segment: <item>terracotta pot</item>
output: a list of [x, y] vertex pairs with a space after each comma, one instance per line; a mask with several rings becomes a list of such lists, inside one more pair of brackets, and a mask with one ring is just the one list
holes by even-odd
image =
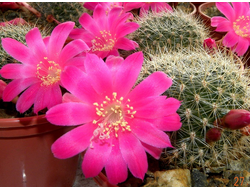
[[[192, 9], [193, 10], [189, 13], [187, 14], [194, 16], [195, 16], [196, 12], [197, 12], [197, 8], [196, 7], [193, 3], [189, 3]], [[177, 9], [178, 7], [178, 2], [173, 3], [169, 4], [174, 8]], [[183, 2], [186, 3], [188, 2]]]
[[55, 140], [74, 127], [66, 127], [51, 125], [46, 119], [44, 115], [22, 118], [0, 119], [0, 186], [20, 187], [25, 186], [33, 187], [58, 186], [72, 186], [74, 182], [78, 163], [79, 156], [63, 160], [58, 159], [54, 157], [51, 151], [51, 146]]
[[215, 31], [216, 27], [212, 27], [211, 24], [211, 17], [205, 14], [205, 10], [208, 8], [215, 6], [215, 2], [209, 2], [201, 4], [198, 8], [198, 15], [206, 26], [209, 28], [210, 32], [210, 37], [216, 40], [220, 40], [224, 35], [225, 37], [226, 32], [217, 32]]

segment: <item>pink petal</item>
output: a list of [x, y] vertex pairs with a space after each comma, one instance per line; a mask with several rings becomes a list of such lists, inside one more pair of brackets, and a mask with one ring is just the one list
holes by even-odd
[[111, 9], [108, 15], [108, 22], [109, 30], [112, 31], [116, 31], [117, 27], [122, 24], [127, 20], [131, 13], [127, 13], [121, 14], [122, 8], [118, 7], [114, 7], [116, 8]]
[[114, 47], [118, 49], [129, 50], [136, 50], [134, 49], [138, 47], [138, 44], [135, 42], [126, 38], [122, 37], [123, 38], [119, 38], [115, 44], [115, 45]]
[[232, 47], [237, 43], [238, 43], [240, 37], [239, 36], [234, 33], [236, 32], [228, 32], [223, 39], [223, 45], [227, 47]]
[[94, 36], [99, 36], [100, 34], [100, 32], [99, 27], [95, 21], [89, 14], [85, 13], [84, 12], [80, 18], [79, 17], [79, 22], [85, 30], [89, 31], [89, 32], [93, 33]]
[[0, 73], [3, 78], [10, 79], [27, 78], [32, 77], [36, 77], [36, 67], [31, 67], [30, 65], [18, 64], [12, 63], [14, 64], [10, 64], [4, 65], [0, 71]]
[[180, 129], [182, 125], [180, 116], [176, 113], [172, 113], [174, 114], [168, 115], [166, 116], [161, 118], [151, 119], [151, 122], [150, 120], [148, 121], [152, 123], [159, 129], [165, 131], [176, 131]]
[[126, 180], [128, 175], [127, 168], [127, 166], [123, 158], [120, 150], [118, 138], [113, 138], [112, 141], [112, 149], [105, 166], [105, 170], [109, 181], [111, 184], [115, 184], [120, 183]]
[[58, 25], [59, 26], [56, 26], [52, 32], [51, 36], [49, 40], [48, 49], [49, 57], [52, 59], [56, 60], [58, 57], [64, 45], [67, 38], [68, 38], [69, 34], [72, 30], [75, 24], [74, 22], [69, 21]]
[[249, 45], [249, 41], [247, 39], [239, 37], [239, 40], [236, 48], [235, 51], [239, 57], [240, 56], [241, 56], [245, 54], [248, 49]]
[[98, 142], [92, 141], [92, 146], [94, 147], [89, 147], [86, 152], [83, 159], [82, 166], [82, 170], [86, 178], [93, 177], [99, 174], [105, 165], [110, 155], [111, 151], [112, 148], [110, 139], [106, 139], [104, 143], [99, 142], [101, 141], [96, 141]]
[[118, 28], [116, 33], [117, 35], [117, 39], [118, 39], [127, 35], [134, 32], [136, 30], [140, 27], [140, 25], [136, 23], [132, 22], [127, 22], [129, 23], [125, 23]]
[[64, 63], [66, 62], [70, 59], [83, 52], [84, 51], [89, 50], [89, 48], [85, 42], [79, 39], [78, 40], [74, 40], [69, 43], [65, 46], [61, 52], [60, 57], [60, 61], [61, 59]]
[[234, 16], [238, 17], [246, 14], [249, 10], [249, 2], [232, 2], [233, 7], [236, 15]]
[[71, 59], [65, 63], [65, 67], [68, 66], [74, 66], [83, 71], [85, 71], [84, 65], [85, 59], [85, 57], [79, 57], [81, 56], [77, 57], [79, 56], [75, 57]]
[[152, 124], [144, 120], [138, 119], [134, 119], [130, 124], [132, 132], [143, 142], [150, 145], [155, 147], [160, 148], [172, 147], [170, 140], [167, 134], [162, 131], [158, 129]]
[[42, 38], [42, 37], [41, 33], [40, 33], [38, 28], [34, 28], [28, 32], [25, 37], [26, 38], [26, 42], [29, 48], [33, 53], [34, 56], [36, 56], [38, 61], [44, 59], [44, 57], [47, 57], [47, 52], [46, 47]]
[[85, 123], [87, 123], [93, 121], [96, 117], [96, 110], [95, 112], [94, 106], [88, 105], [82, 103], [76, 102], [69, 102], [65, 103], [59, 104], [51, 108], [47, 111], [46, 116], [47, 120], [53, 124], [58, 125], [68, 126], [75, 125], [79, 125]]
[[151, 5], [147, 3], [143, 3], [145, 4], [141, 7], [140, 12], [140, 17], [141, 17], [147, 14], [149, 10], [150, 6]]
[[4, 50], [14, 58], [19, 61], [25, 64], [32, 64], [34, 61], [33, 55], [28, 47], [21, 43], [13, 39], [9, 38], [2, 38], [2, 46]]
[[124, 11], [125, 12], [127, 12], [131, 10], [140, 8], [144, 3], [142, 2], [125, 2], [123, 3]]
[[161, 155], [162, 151], [162, 148], [157, 148], [149, 145], [145, 143], [141, 142], [143, 147], [144, 147], [145, 151], [147, 152], [156, 159], [159, 159]]
[[231, 5], [227, 2], [216, 2], [216, 6], [220, 11], [222, 13], [231, 21], [234, 21], [236, 14], [235, 16], [235, 12]]
[[134, 88], [130, 93], [128, 97], [130, 100], [134, 100], [135, 101], [139, 99], [145, 98], [151, 96], [156, 96], [160, 95], [166, 91], [172, 84], [172, 80], [163, 72], [161, 72], [157, 71], [150, 75]]
[[123, 158], [127, 164], [129, 169], [134, 176], [138, 178], [143, 179], [148, 167], [147, 158], [145, 151], [142, 145], [138, 139], [130, 132], [121, 132], [119, 135], [119, 140], [120, 148]]
[[226, 18], [219, 16], [214, 16], [216, 17], [212, 17], [211, 20], [211, 26], [216, 27], [223, 22], [229, 22]]
[[35, 84], [31, 86], [22, 93], [18, 99], [16, 106], [17, 111], [20, 111], [18, 112], [23, 113], [29, 109], [34, 103], [38, 89], [40, 88], [40, 83], [36, 83], [38, 84]]
[[24, 79], [16, 79], [10, 82], [5, 89], [3, 93], [3, 101], [10, 101], [14, 99], [17, 96], [24, 90], [31, 85], [37, 82], [37, 78], [26, 78]]
[[95, 128], [94, 124], [89, 123], [89, 124], [82, 125], [73, 129], [62, 136], [53, 143], [51, 147], [52, 152], [56, 158], [63, 159], [69, 158], [74, 156], [82, 152], [89, 146], [91, 137], [93, 136], [93, 132]]
[[107, 26], [106, 12], [103, 6], [99, 4], [95, 7], [93, 14], [93, 18], [97, 24], [101, 29], [105, 29], [106, 24]]
[[108, 67], [103, 60], [99, 58], [96, 55], [87, 53], [86, 55], [85, 64], [85, 69], [88, 76], [90, 77], [91, 83], [93, 87], [98, 94], [106, 95], [110, 96], [111, 95], [113, 91], [112, 82], [112, 76], [110, 71]]
[[68, 91], [81, 100], [86, 103], [93, 105], [94, 102], [98, 102], [100, 98], [91, 85], [89, 78], [84, 72], [77, 68], [72, 66], [68, 66], [70, 67], [66, 67], [64, 72], [62, 73], [61, 77], [61, 81], [63, 85]]
[[47, 49], [49, 42], [50, 36], [46, 36], [48, 37], [43, 38], [43, 41]]
[[120, 95], [118, 96], [126, 96], [134, 85], [139, 75], [143, 62], [143, 53], [141, 52], [137, 52], [127, 57], [122, 64], [121, 63], [118, 69], [117, 67], [117, 71], [115, 74], [114, 78], [115, 78], [113, 86], [114, 86], [114, 90]]
[[95, 10], [94, 9], [98, 3], [99, 2], [85, 2], [83, 6], [84, 7], [87, 9], [91, 10]]
[[174, 98], [171, 97], [166, 99], [164, 104], [165, 106], [165, 111], [166, 115], [168, 115], [174, 113], [178, 110], [181, 105], [181, 101], [178, 100]]
[[[121, 63], [122, 64], [124, 60], [122, 57], [118, 56], [115, 56], [111, 55], [107, 57], [105, 63], [106, 61], [107, 66], [108, 66], [112, 73], [112, 76], [114, 76], [114, 78], [117, 71], [120, 67]], [[115, 82], [115, 79], [114, 80]]]
[[49, 109], [54, 106], [62, 102], [62, 93], [61, 89], [59, 85], [53, 85], [52, 87], [51, 85], [50, 91], [51, 89], [50, 97], [50, 101], [48, 101], [47, 108]]
[[63, 103], [68, 102], [82, 102], [80, 99], [71, 94], [66, 92], [63, 96], [62, 99], [62, 101]]
[[220, 25], [219, 23], [216, 29], [214, 30], [218, 32], [222, 32], [233, 31], [231, 24], [229, 21], [223, 21], [225, 22], [221, 22]]
[[[93, 51], [95, 52], [90, 51], [89, 53], [91, 53], [96, 54], [99, 58], [103, 59], [109, 55], [113, 55], [109, 53], [111, 52], [109, 51]], [[117, 55], [116, 54], [116, 56], [117, 56]]]

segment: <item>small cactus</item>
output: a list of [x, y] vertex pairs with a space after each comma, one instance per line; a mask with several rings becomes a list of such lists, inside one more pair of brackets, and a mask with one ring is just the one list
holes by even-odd
[[142, 18], [138, 18], [137, 22], [141, 27], [136, 31], [135, 31], [131, 37], [138, 43], [141, 49], [145, 53], [152, 53], [159, 50], [165, 49], [172, 50], [176, 50], [179, 48], [188, 47], [190, 48], [202, 46], [203, 42], [208, 36], [208, 31], [202, 23], [196, 18], [189, 14], [185, 13], [180, 10], [176, 10], [171, 13], [163, 12], [156, 14], [151, 13], [146, 16]]
[[[156, 71], [164, 71], [173, 81], [173, 85], [164, 94], [182, 101], [182, 103], [178, 113], [181, 117], [182, 125], [181, 129], [171, 135], [172, 141], [175, 149], [166, 151], [168, 162], [174, 163], [178, 166], [189, 168], [196, 166], [204, 168], [209, 167], [226, 167], [233, 160], [243, 157], [250, 157], [250, 136], [243, 135], [240, 129], [232, 130], [225, 128], [219, 128], [216, 121], [226, 115], [231, 109], [249, 109], [250, 103], [249, 70], [243, 69], [240, 59], [226, 53], [218, 52], [212, 55], [207, 53], [201, 49], [196, 49], [192, 51], [186, 49], [178, 52], [168, 52], [152, 55], [150, 60], [146, 60], [140, 76], [140, 80], [152, 73]], [[216, 136], [213, 137], [213, 132]]]
[[72, 21], [75, 22], [77, 27], [81, 26], [80, 25], [79, 22], [79, 18], [83, 13], [87, 11], [87, 9], [83, 7], [83, 3], [79, 2], [29, 2], [29, 4], [42, 14], [40, 19], [39, 17], [38, 24], [43, 26], [48, 24], [49, 23], [51, 24], [50, 25], [55, 27], [57, 24], [68, 21]]

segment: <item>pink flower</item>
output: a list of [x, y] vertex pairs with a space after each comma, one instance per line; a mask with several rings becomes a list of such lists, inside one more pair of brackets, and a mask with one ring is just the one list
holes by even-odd
[[213, 17], [211, 19], [211, 26], [216, 27], [217, 27], [215, 31], [222, 32], [228, 32], [225, 36], [222, 42], [224, 46], [232, 48], [239, 56], [243, 55], [247, 50], [249, 46], [250, 40], [250, 34], [249, 19], [250, 15], [249, 8], [249, 3], [247, 2], [232, 2], [233, 8], [229, 3], [225, 2], [217, 2], [216, 5], [219, 10], [227, 17], [225, 18], [219, 16]]
[[37, 27], [29, 31], [26, 36], [26, 40], [27, 46], [11, 38], [2, 38], [2, 45], [6, 52], [23, 64], [14, 63], [8, 64], [2, 67], [0, 74], [7, 79], [13, 79], [13, 81], [9, 83], [3, 93], [3, 101], [10, 101], [22, 92], [23, 92], [17, 102], [16, 109], [22, 113], [29, 109], [34, 103], [34, 111], [36, 114], [41, 110], [45, 108], [49, 108], [61, 102], [62, 100], [62, 94], [60, 88], [61, 82], [61, 72], [63, 72], [65, 66], [70, 65], [77, 65], [80, 58], [74, 59], [75, 56], [88, 48], [86, 44], [81, 40], [72, 41], [63, 48], [66, 39], [74, 26], [74, 22], [66, 22], [57, 26], [53, 31], [50, 37], [43, 39]]
[[10, 25], [20, 25], [18, 24], [23, 25], [28, 23], [23, 19], [21, 18], [15, 18], [15, 19], [8, 21], [4, 22], [0, 22], [0, 26], [4, 26], [12, 24]]
[[135, 42], [124, 37], [138, 29], [139, 25], [136, 23], [130, 22], [126, 22], [127, 19], [133, 15], [131, 13], [127, 13], [121, 14], [122, 8], [113, 8], [107, 16], [106, 12], [104, 7], [98, 4], [95, 9], [93, 13], [93, 19], [89, 14], [85, 13], [80, 17], [79, 21], [83, 28], [79, 29], [74, 29], [70, 34], [71, 39], [83, 39], [86, 43], [91, 49], [90, 52], [95, 54], [102, 58], [109, 56], [107, 55], [112, 55], [119, 56], [118, 49], [129, 50], [133, 50], [138, 47], [138, 44]]
[[125, 5], [128, 6], [133, 7], [134, 5], [134, 8], [140, 8], [140, 16], [144, 16], [144, 15], [148, 14], [150, 7], [152, 11], [153, 12], [158, 13], [164, 11], [169, 12], [173, 12], [173, 9], [172, 8], [168, 3], [164, 2], [129, 2]]
[[112, 184], [116, 184], [125, 181], [127, 177], [127, 166], [135, 177], [143, 179], [144, 175], [147, 171], [147, 152], [157, 159], [159, 159], [162, 149], [166, 147], [172, 147], [168, 135], [162, 131], [173, 131], [178, 130], [181, 126], [180, 117], [176, 112], [180, 105], [180, 101], [173, 98], [168, 98], [160, 95], [172, 85], [172, 81], [164, 72], [156, 72], [152, 74], [138, 85], [132, 89], [136, 81], [141, 69], [143, 61], [143, 55], [140, 51], [129, 56], [124, 60], [120, 57], [111, 56], [107, 58], [106, 63], [94, 54], [87, 53], [85, 63], [86, 73], [73, 66], [68, 66], [62, 76], [62, 82], [65, 87], [72, 95], [66, 94], [65, 103], [59, 104], [47, 111], [46, 117], [52, 124], [69, 126], [76, 125], [80, 125], [55, 141], [52, 147], [52, 151], [55, 157], [62, 159], [68, 158], [78, 154], [86, 150], [83, 160], [82, 169], [85, 177], [93, 177], [99, 174], [104, 167], [108, 178]]
[[85, 2], [83, 6], [88, 9], [90, 10], [94, 10], [97, 5], [99, 4], [103, 6], [105, 9], [107, 14], [108, 13], [109, 13], [111, 9], [116, 8], [116, 7], [123, 8], [123, 13], [127, 12], [133, 9], [135, 9], [141, 7], [141, 2], [130, 4], [132, 3], [126, 2]]

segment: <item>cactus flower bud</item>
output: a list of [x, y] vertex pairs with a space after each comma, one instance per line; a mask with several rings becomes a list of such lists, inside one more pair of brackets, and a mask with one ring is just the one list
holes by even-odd
[[219, 140], [220, 140], [221, 136], [221, 130], [217, 128], [212, 128], [208, 130], [206, 134], [206, 142], [209, 143], [215, 142]]
[[232, 130], [239, 129], [245, 127], [250, 124], [250, 112], [246, 110], [242, 109], [234, 109], [232, 110], [231, 110], [225, 115], [224, 120], [224, 127]]
[[217, 46], [214, 39], [210, 38], [208, 38], [204, 40], [203, 45], [204, 49], [209, 53], [214, 53], [214, 50], [218, 49], [217, 48]]
[[8, 21], [4, 22], [0, 22], [0, 26], [5, 26], [10, 24], [13, 25], [19, 25], [17, 24], [23, 25], [28, 23], [23, 19], [21, 18], [15, 18], [15, 19]]

